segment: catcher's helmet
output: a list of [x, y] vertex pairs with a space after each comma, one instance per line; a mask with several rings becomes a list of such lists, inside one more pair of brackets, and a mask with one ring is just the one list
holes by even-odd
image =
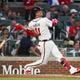
[[37, 12], [42, 10], [41, 7], [33, 7], [32, 11], [31, 12], [31, 19], [34, 19]]

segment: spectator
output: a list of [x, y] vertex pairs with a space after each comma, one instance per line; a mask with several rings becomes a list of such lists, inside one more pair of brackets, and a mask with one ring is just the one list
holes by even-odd
[[74, 21], [72, 26], [70, 26], [69, 31], [69, 38], [74, 41], [75, 39], [76, 33], [77, 35], [78, 28], [80, 28], [80, 19], [79, 21], [78, 19]]
[[69, 44], [68, 48], [73, 48], [74, 42], [73, 40], [69, 40]]
[[33, 54], [34, 52], [36, 56], [37, 54], [39, 57], [39, 55], [36, 51], [36, 47], [33, 45], [31, 40], [29, 36], [28, 37], [24, 31], [24, 35], [20, 42], [20, 45], [17, 51], [17, 55], [20, 56], [30, 56], [31, 55], [30, 52], [30, 50]]
[[72, 41], [67, 38], [65, 38], [63, 42], [63, 47], [62, 45], [63, 49], [61, 49], [61, 52], [65, 54], [65, 56], [67, 56], [67, 52], [71, 50], [73, 46], [74, 42], [75, 41]]
[[8, 13], [7, 17], [11, 20], [16, 20], [17, 19], [17, 15], [15, 11], [13, 11], [9, 10]]
[[59, 16], [69, 16], [69, 6], [67, 5], [62, 5], [62, 7], [60, 13], [61, 15]]
[[6, 14], [3, 8], [4, 8], [4, 4], [1, 3], [0, 6], [0, 18], [1, 20], [5, 20], [6, 18]]
[[1, 38], [2, 31], [6, 26], [3, 24], [1, 24], [0, 27], [0, 36]]
[[71, 54], [72, 52], [72, 56], [75, 57], [80, 57], [80, 41], [77, 40], [75, 41], [74, 42], [73, 50], [70, 51]]
[[13, 19], [16, 20], [17, 18], [17, 14], [14, 10], [12, 13], [12, 21]]
[[69, 39], [67, 38], [66, 37], [63, 41], [63, 46], [64, 48], [68, 48], [69, 46]]
[[1, 4], [0, 5], [0, 17], [3, 17], [4, 16], [4, 12], [3, 12]]
[[12, 10], [9, 10], [6, 16], [7, 18], [8, 19], [12, 20]]
[[69, 5], [74, 1], [72, 0], [58, 0], [59, 2], [59, 4], [64, 4]]
[[49, 19], [58, 18], [58, 12], [56, 6], [51, 6], [49, 11], [46, 13], [46, 17]]
[[78, 16], [78, 11], [76, 9], [71, 9], [70, 12], [71, 19], [72, 17], [73, 19]]
[[22, 20], [22, 17], [20, 12], [16, 12], [11, 10], [9, 10], [6, 16], [8, 18], [6, 19], [15, 20]]
[[[70, 27], [74, 25], [76, 17], [78, 16], [78, 11], [75, 9], [71, 9], [70, 12], [69, 20], [67, 20], [66, 25], [66, 29], [68, 37], [69, 37], [70, 33], [69, 32]], [[79, 22], [79, 21], [78, 20], [78, 22]]]
[[10, 27], [9, 25], [8, 27], [10, 34], [11, 35], [12, 35], [15, 40], [17, 37], [17, 32], [15, 30], [15, 25], [17, 24], [16, 20], [12, 20]]
[[17, 20], [24, 20], [24, 18], [19, 11], [18, 13], [17, 11]]
[[48, 0], [48, 4], [52, 6], [55, 5], [59, 5], [59, 4], [58, 0]]
[[77, 33], [75, 37], [75, 40], [79, 40], [80, 42], [80, 29], [76, 31], [78, 32]]
[[7, 3], [5, 3], [2, 5], [2, 9], [4, 13], [4, 17], [6, 18], [7, 17], [7, 13], [11, 10], [10, 7]]
[[26, 15], [25, 13], [26, 20], [31, 20], [31, 11], [34, 6], [35, 2], [35, 0], [23, 0], [25, 11], [26, 9]]
[[69, 38], [74, 41], [77, 31], [76, 26], [75, 27], [74, 25], [70, 27], [69, 30]]
[[51, 5], [61, 5], [59, 4], [63, 5], [64, 4], [69, 5], [74, 1], [72, 0], [48, 0], [48, 4]]
[[3, 9], [6, 14], [10, 9], [9, 5], [6, 3], [3, 5]]
[[79, 16], [78, 15], [78, 11], [75, 9], [71, 9], [69, 13], [69, 20], [67, 22], [67, 26], [72, 26], [75, 20], [75, 17]]
[[1, 48], [4, 55], [10, 56], [11, 54], [11, 48], [9, 44], [9, 41], [7, 40], [13, 40], [13, 37], [9, 34], [9, 30], [6, 28], [5, 27], [2, 31], [2, 36], [0, 37], [0, 41], [3, 42], [5, 40], [6, 41], [2, 47], [3, 48]]

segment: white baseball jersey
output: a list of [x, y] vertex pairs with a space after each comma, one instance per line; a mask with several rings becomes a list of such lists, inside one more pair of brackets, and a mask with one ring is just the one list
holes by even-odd
[[38, 18], [33, 20], [29, 23], [29, 27], [31, 27], [31, 26], [35, 28], [35, 30], [38, 30], [39, 31], [41, 35], [38, 37], [40, 41], [41, 40], [46, 40], [47, 38], [47, 40], [51, 38], [51, 34], [48, 28], [48, 27], [52, 27], [52, 21], [45, 17], [43, 18]]
[[[50, 53], [51, 54], [60, 62], [62, 57], [64, 56], [60, 53], [60, 52], [55, 44], [51, 39], [50, 41], [51, 35], [51, 34], [48, 28], [48, 27], [52, 27], [52, 21], [48, 20], [50, 19], [44, 18], [38, 18], [33, 20], [29, 23], [29, 27], [34, 26], [33, 28], [38, 29], [41, 35], [39, 36], [39, 40], [43, 40], [41, 41], [39, 41], [38, 45], [40, 46], [37, 46], [37, 47], [41, 53], [41, 58], [35, 62], [34, 62], [30, 64], [25, 65], [25, 68], [29, 66], [38, 66], [44, 64], [46, 64], [48, 61]], [[25, 69], [25, 71], [26, 71], [26, 70]]]

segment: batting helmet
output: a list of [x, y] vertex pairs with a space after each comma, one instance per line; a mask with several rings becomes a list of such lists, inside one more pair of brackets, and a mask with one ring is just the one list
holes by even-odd
[[41, 7], [33, 7], [32, 11], [31, 12], [31, 19], [35, 19], [35, 17], [37, 12], [42, 10]]

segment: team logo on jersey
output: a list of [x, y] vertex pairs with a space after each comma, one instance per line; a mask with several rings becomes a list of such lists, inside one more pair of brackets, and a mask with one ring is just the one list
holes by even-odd
[[33, 26], [36, 27], [40, 26], [40, 24], [38, 23]]

